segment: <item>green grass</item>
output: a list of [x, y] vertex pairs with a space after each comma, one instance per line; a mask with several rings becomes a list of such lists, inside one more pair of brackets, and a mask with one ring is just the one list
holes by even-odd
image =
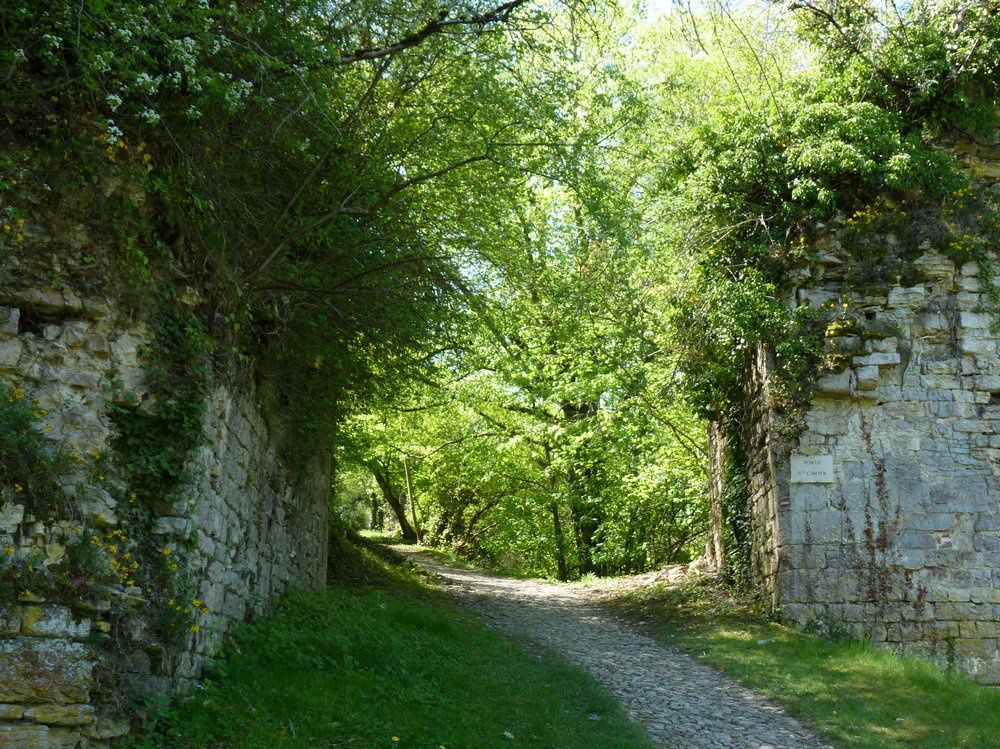
[[361, 556], [345, 547], [334, 551], [345, 580], [325, 592], [291, 592], [271, 616], [239, 629], [230, 639], [214, 676], [191, 697], [177, 702], [161, 713], [154, 733], [132, 742], [135, 749], [172, 749], [202, 747], [277, 748], [286, 747], [408, 747], [414, 749], [478, 749], [528, 747], [598, 749], [649, 749], [650, 745], [626, 719], [614, 701], [585, 674], [550, 654], [530, 654], [520, 643], [485, 628], [444, 593], [427, 587], [409, 567], [364, 542]]
[[821, 638], [768, 621], [749, 604], [735, 599], [709, 577], [679, 586], [656, 585], [638, 589], [620, 589], [610, 594], [609, 603], [615, 610], [640, 617], [653, 637], [685, 649], [754, 689], [775, 699], [839, 746], [878, 749], [976, 747], [1000, 747], [1000, 692], [945, 672], [926, 661], [911, 657], [896, 657], [890, 652], [854, 640]]

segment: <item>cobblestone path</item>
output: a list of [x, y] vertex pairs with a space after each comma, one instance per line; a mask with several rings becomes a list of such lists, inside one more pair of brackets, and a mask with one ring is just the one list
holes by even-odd
[[521, 634], [555, 650], [588, 671], [616, 696], [629, 716], [643, 728], [657, 746], [678, 749], [825, 749], [829, 746], [773, 704], [688, 655], [645, 636], [593, 604], [584, 588], [542, 581], [512, 579], [448, 567], [413, 547], [395, 547], [424, 569], [442, 578], [450, 589], [476, 608], [491, 626], [509, 633]]

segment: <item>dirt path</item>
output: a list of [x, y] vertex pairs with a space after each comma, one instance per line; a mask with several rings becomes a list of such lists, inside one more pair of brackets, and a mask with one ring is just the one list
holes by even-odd
[[704, 665], [688, 655], [645, 636], [594, 605], [584, 588], [542, 581], [511, 579], [449, 567], [412, 546], [394, 547], [424, 569], [439, 576], [457, 594], [479, 610], [489, 624], [503, 631], [523, 635], [554, 649], [588, 671], [616, 696], [631, 719], [640, 724], [657, 746], [678, 749], [816, 749], [829, 746], [772, 703]]

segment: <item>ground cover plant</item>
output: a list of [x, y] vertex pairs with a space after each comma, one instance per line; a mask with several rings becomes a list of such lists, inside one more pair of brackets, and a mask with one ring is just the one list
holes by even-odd
[[193, 749], [197, 747], [336, 747], [341, 746], [479, 749], [519, 747], [601, 749], [645, 749], [650, 746], [613, 701], [589, 677], [550, 654], [526, 651], [521, 643], [487, 629], [443, 593], [428, 586], [406, 564], [385, 562], [369, 546], [363, 552], [338, 542], [334, 569], [345, 570], [329, 590], [314, 592], [292, 591], [273, 614], [236, 631], [213, 675], [194, 695], [150, 716], [151, 734], [132, 742], [133, 749]]
[[755, 690], [778, 701], [792, 713], [830, 738], [836, 746], [875, 749], [961, 747], [994, 747], [1000, 745], [1000, 694], [920, 658], [903, 656], [845, 637], [822, 637], [791, 628], [768, 618], [752, 600], [734, 594], [712, 576], [701, 576], [679, 584], [663, 582], [646, 585], [611, 584], [606, 590], [607, 606], [640, 620], [655, 639], [684, 649]]

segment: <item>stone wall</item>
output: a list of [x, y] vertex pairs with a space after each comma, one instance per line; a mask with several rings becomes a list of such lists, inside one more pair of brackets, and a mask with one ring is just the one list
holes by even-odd
[[[845, 632], [952, 665], [992, 684], [1000, 683], [1000, 324], [988, 289], [1000, 283], [1000, 275], [990, 280], [976, 262], [957, 262], [925, 242], [909, 261], [905, 280], [881, 284], [851, 275], [843, 241], [851, 219], [841, 216], [825, 229], [809, 267], [797, 270], [788, 303], [829, 309], [843, 323], [827, 330], [827, 353], [834, 366], [819, 380], [798, 429], [774, 429], [766, 352], [746, 368], [747, 394], [739, 436], [747, 454], [748, 499], [752, 515], [752, 572], [762, 594], [792, 623], [829, 632]], [[981, 191], [1000, 192], [1000, 161], [960, 148]], [[829, 456], [833, 469], [793, 475], [790, 461]], [[895, 251], [897, 238], [889, 234], [876, 239]]]
[[789, 505], [782, 518], [785, 562], [780, 571], [780, 605], [785, 617], [803, 624], [817, 621], [949, 663], [953, 663], [991, 683], [1000, 682], [1000, 431], [1000, 350], [993, 315], [985, 313], [978, 267], [971, 263], [959, 266], [937, 253], [927, 253], [918, 259], [924, 282], [909, 287], [893, 286], [885, 295], [849, 292], [832, 280], [799, 295], [837, 295], [862, 312], [870, 326], [836, 343], [854, 349], [849, 366], [821, 378], [806, 417], [806, 431], [790, 446], [797, 455], [832, 455], [833, 472], [829, 483], [791, 482], [788, 470], [778, 480], [788, 489]]
[[[142, 408], [148, 393], [146, 352], [152, 337], [141, 313], [132, 313], [115, 298], [62, 288], [10, 284], [0, 289], [0, 377], [37, 401], [39, 428], [56, 447], [69, 451], [74, 468], [62, 479], [69, 501], [62, 511], [36, 514], [18, 498], [18, 488], [4, 487], [0, 502], [0, 575], [12, 574], [12, 561], [37, 574], [38, 584], [0, 603], [0, 747], [99, 747], [128, 732], [132, 701], [145, 692], [162, 695], [187, 688], [199, 675], [231, 625], [264, 608], [291, 585], [318, 586], [325, 582], [329, 472], [324, 458], [316, 457], [292, 473], [282, 461], [253, 383], [213, 379], [204, 426], [204, 441], [188, 463], [189, 478], [177, 495], [153, 509], [149, 538], [135, 538], [121, 519], [127, 490], [115, 475], [110, 402], [126, 394], [130, 407]], [[137, 580], [88, 588], [86, 579], [65, 580], [68, 556], [84, 530], [91, 530], [123, 548], [139, 550], [142, 545], [179, 562], [177, 572], [187, 584], [188, 597], [176, 604], [182, 616], [180, 637], [167, 642], [159, 631], [149, 599], [157, 593]], [[74, 598], [74, 586], [89, 592]]]

